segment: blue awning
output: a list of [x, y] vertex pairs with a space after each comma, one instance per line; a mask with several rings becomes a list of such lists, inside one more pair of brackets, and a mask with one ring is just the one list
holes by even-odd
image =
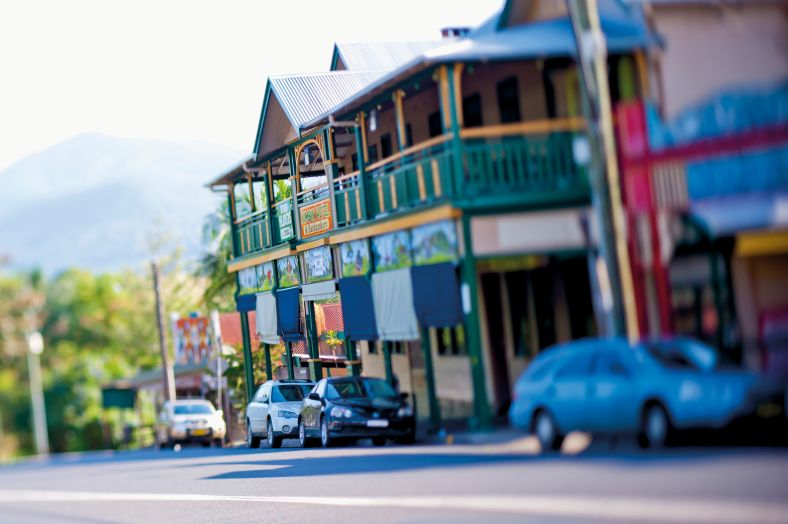
[[256, 294], [250, 294], [248, 295], [244, 295], [236, 296], [236, 310], [239, 312], [246, 312], [255, 311], [256, 307]]
[[279, 334], [284, 341], [293, 342], [305, 339], [301, 329], [300, 304], [300, 289], [296, 287], [288, 289], [276, 291], [277, 318]]
[[423, 327], [453, 327], [463, 322], [460, 291], [456, 267], [451, 263], [442, 263], [429, 265], [412, 267], [411, 273], [414, 305], [419, 324]]
[[690, 204], [689, 217], [711, 237], [715, 238], [734, 235], [739, 232], [750, 230], [788, 227], [788, 193], [778, 193], [774, 194], [749, 194], [697, 201]]
[[379, 337], [375, 317], [371, 285], [367, 277], [361, 276], [355, 277], [341, 278], [338, 282], [341, 300], [341, 305], [344, 324], [344, 330], [346, 337], [352, 341], [365, 340], [375, 340]]

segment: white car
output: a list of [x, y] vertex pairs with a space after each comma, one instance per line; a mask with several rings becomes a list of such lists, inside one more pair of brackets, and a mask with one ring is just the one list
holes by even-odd
[[246, 410], [247, 445], [252, 448], [258, 448], [262, 438], [265, 437], [270, 448], [279, 448], [283, 438], [298, 438], [298, 421], [303, 399], [313, 387], [315, 383], [304, 380], [283, 380], [281, 381], [269, 381], [260, 386]]
[[160, 411], [156, 427], [156, 440], [159, 447], [167, 447], [182, 442], [200, 442], [207, 447], [212, 442], [218, 447], [222, 447], [226, 433], [226, 427], [221, 410], [216, 410], [210, 401], [199, 399], [191, 399], [187, 400], [166, 401]]

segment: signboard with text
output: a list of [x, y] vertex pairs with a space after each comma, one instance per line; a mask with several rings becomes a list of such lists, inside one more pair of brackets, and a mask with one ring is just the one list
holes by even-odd
[[318, 202], [306, 205], [299, 208], [301, 231], [301, 237], [305, 238], [321, 234], [329, 231], [332, 227], [332, 219], [330, 203], [330, 199], [325, 199]]

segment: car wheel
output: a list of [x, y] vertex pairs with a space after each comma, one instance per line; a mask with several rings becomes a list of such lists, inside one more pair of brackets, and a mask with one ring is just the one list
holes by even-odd
[[251, 428], [251, 424], [249, 420], [247, 420], [246, 445], [250, 448], [255, 449], [260, 447], [261, 438], [254, 435]]
[[657, 403], [653, 403], [646, 406], [643, 411], [639, 439], [641, 447], [656, 449], [663, 447], [667, 444], [670, 434], [670, 423], [668, 415], [664, 407]]
[[378, 446], [383, 446], [386, 444], [386, 440], [388, 440], [384, 437], [374, 437], [376, 438], [372, 438], [373, 445]]
[[563, 442], [563, 437], [560, 433], [559, 429], [554, 421], [552, 416], [545, 410], [539, 410], [535, 417], [533, 431], [540, 443], [542, 450], [551, 450], [555, 451], [560, 449]]
[[266, 431], [267, 441], [269, 448], [279, 448], [281, 445], [281, 438], [276, 436], [274, 430], [272, 422], [269, 417], [266, 424]]
[[223, 439], [219, 438], [215, 438], [217, 439], [214, 439], [214, 446], [218, 448], [222, 448], [224, 447], [224, 443]]
[[327, 448], [332, 446], [333, 442], [330, 436], [328, 428], [327, 420], [324, 415], [321, 419], [321, 441], [322, 447]]
[[306, 435], [306, 431], [305, 424], [303, 419], [299, 419], [299, 443], [302, 448], [310, 447], [311, 442]]

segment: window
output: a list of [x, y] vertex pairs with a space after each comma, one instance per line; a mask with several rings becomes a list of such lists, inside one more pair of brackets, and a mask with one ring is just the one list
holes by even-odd
[[271, 401], [275, 403], [280, 402], [297, 402], [302, 400], [308, 393], [311, 388], [309, 385], [283, 385], [272, 388]]
[[390, 354], [404, 355], [406, 354], [407, 346], [407, 342], [401, 341], [397, 341], [393, 342], [389, 342], [390, 346]]
[[557, 374], [559, 378], [574, 378], [587, 376], [590, 372], [593, 354], [587, 350], [581, 350], [576, 353], [569, 356], [563, 368]]
[[404, 147], [411, 147], [413, 144], [412, 128], [410, 123], [406, 123], [405, 128], [405, 142]]
[[456, 356], [467, 355], [464, 328], [463, 324], [452, 328], [436, 328], [437, 342], [437, 351], [439, 355], [448, 356]]
[[378, 158], [378, 150], [377, 145], [372, 145], [368, 147], [368, 162], [371, 164], [377, 162]]
[[429, 134], [430, 138], [438, 136], [442, 134], [443, 132], [441, 117], [440, 111], [436, 111], [429, 115], [428, 120]]
[[368, 353], [371, 355], [378, 354], [378, 341], [368, 341], [367, 346], [368, 344]]
[[257, 402], [262, 402], [263, 394], [263, 393], [265, 386], [260, 386], [260, 387], [257, 391], [254, 397], [254, 401]]
[[196, 404], [187, 404], [175, 405], [173, 411], [174, 415], [209, 415], [213, 413], [212, 409], [209, 405], [205, 404]]
[[497, 95], [500, 118], [501, 123], [508, 123], [517, 122], [521, 120], [518, 92], [518, 85], [517, 78], [513, 76], [502, 81], [497, 84]]
[[358, 164], [358, 155], [354, 152], [351, 157], [352, 171], [356, 171], [359, 169]]
[[266, 210], [266, 185], [264, 180], [254, 180], [252, 184], [253, 194], [253, 198], [255, 211], [259, 211]]
[[392, 155], [392, 142], [390, 133], [387, 133], [383, 135], [382, 134], [380, 143], [381, 147], [381, 152], [382, 158], [386, 158]]
[[318, 384], [315, 389], [315, 392], [322, 398], [325, 396], [326, 392], [326, 388], [327, 384], [326, 380], [321, 380]]
[[249, 182], [245, 179], [236, 183], [233, 188], [235, 209], [235, 215], [236, 219], [244, 217], [252, 212], [252, 208], [251, 199], [249, 193]]
[[483, 125], [482, 116], [482, 107], [480, 94], [476, 93], [464, 98], [462, 103], [464, 127], [468, 128], [473, 127], [479, 127]]
[[628, 376], [629, 372], [618, 354], [613, 351], [604, 351], [599, 353], [594, 364], [594, 374], [608, 375]]

